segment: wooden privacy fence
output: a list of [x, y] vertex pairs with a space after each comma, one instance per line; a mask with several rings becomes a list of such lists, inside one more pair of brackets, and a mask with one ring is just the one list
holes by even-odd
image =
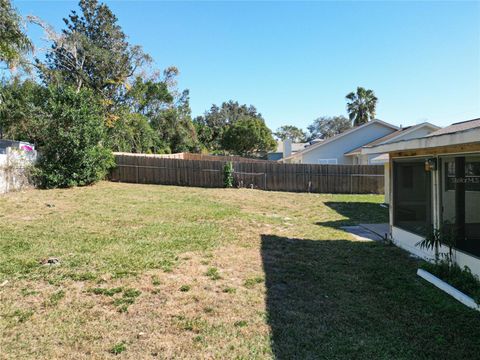
[[158, 158], [181, 159], [186, 160], [201, 160], [208, 161], [206, 160], [219, 161], [230, 161], [262, 163], [267, 163], [272, 161], [259, 159], [249, 158], [238, 156], [231, 156], [211, 155], [188, 153], [182, 152], [184, 153], [164, 154], [137, 154], [116, 152], [115, 155], [132, 155], [149, 157]]
[[[384, 192], [384, 168], [380, 165], [323, 165], [301, 164], [281, 164], [273, 161], [251, 162], [233, 161], [235, 184], [240, 187], [248, 187], [258, 189], [277, 191], [328, 193], [349, 193], [362, 194], [369, 193], [380, 194]], [[189, 186], [218, 188], [223, 186], [223, 168], [226, 161], [210, 160], [188, 160], [151, 155], [115, 153], [117, 167], [111, 171], [110, 180], [115, 181], [135, 183]]]

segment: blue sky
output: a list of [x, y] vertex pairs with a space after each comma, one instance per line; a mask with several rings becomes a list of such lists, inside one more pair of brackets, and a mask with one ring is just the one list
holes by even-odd
[[[316, 118], [323, 115], [345, 115], [345, 95], [359, 86], [373, 89], [378, 97], [377, 117], [397, 125], [408, 125], [428, 121], [442, 126], [480, 116], [480, 2], [384, 1], [368, 2], [195, 2], [122, 1], [104, 1], [112, 8], [131, 43], [142, 45], [145, 51], [152, 55], [158, 68], [174, 65], [180, 69], [179, 87], [190, 89], [192, 113], [198, 116], [212, 105], [231, 99], [256, 106], [272, 129], [288, 123], [305, 128]], [[23, 15], [35, 14], [59, 30], [63, 25], [62, 18], [77, 7], [77, 1], [12, 1]], [[40, 32], [30, 26], [29, 34], [40, 45]]]

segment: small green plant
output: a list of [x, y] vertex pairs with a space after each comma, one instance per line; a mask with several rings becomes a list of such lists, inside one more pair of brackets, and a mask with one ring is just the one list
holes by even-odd
[[15, 317], [19, 323], [22, 323], [26, 321], [34, 314], [33, 310], [22, 310], [18, 309], [13, 312], [12, 317]]
[[234, 183], [234, 171], [233, 164], [232, 162], [229, 162], [225, 163], [223, 170], [224, 187], [227, 188], [232, 188]]
[[207, 326], [207, 322], [205, 320], [198, 317], [190, 318], [183, 315], [178, 315], [174, 317], [174, 321], [175, 321], [177, 326], [182, 330], [191, 331], [195, 333], [199, 333], [203, 331]]
[[222, 290], [225, 293], [233, 294], [236, 293], [236, 288], [231, 287], [227, 287]]
[[234, 324], [235, 327], [246, 327], [248, 325], [247, 321], [243, 320], [239, 320], [241, 321], [236, 321]]
[[207, 272], [204, 274], [207, 276], [211, 279], [213, 280], [217, 280], [221, 279], [221, 277], [217, 268], [213, 267], [211, 268], [209, 268]]
[[68, 277], [73, 280], [76, 281], [87, 281], [94, 280], [96, 279], [96, 275], [92, 273], [88, 273], [74, 273], [68, 274]]
[[[453, 264], [453, 250], [456, 244], [456, 234], [455, 227], [451, 225], [447, 222], [444, 222], [438, 229], [433, 227], [423, 240], [415, 244], [422, 249], [431, 250], [435, 251], [435, 260], [437, 263], [440, 259], [440, 255], [442, 255], [449, 264]], [[446, 254], [439, 254], [439, 249], [443, 245], [448, 247], [448, 253]]]
[[121, 313], [124, 313], [128, 312], [128, 304], [121, 304], [123, 305], [118, 306], [117, 311]]
[[141, 292], [139, 290], [130, 288], [124, 290], [121, 298], [118, 298], [114, 300], [113, 304], [119, 308], [116, 309], [120, 312], [127, 312], [128, 310], [128, 306], [134, 304], [137, 297], [140, 296]]
[[115, 354], [113, 355], [118, 355], [127, 350], [126, 345], [124, 342], [121, 342], [116, 344], [110, 349], [110, 353]]
[[135, 303], [135, 299], [141, 295], [141, 291], [136, 289], [130, 288], [125, 289], [121, 287], [114, 288], [92, 288], [87, 291], [96, 295], [104, 295], [102, 296], [112, 297], [118, 294], [122, 293], [122, 296], [114, 299], [113, 301], [113, 305], [116, 306], [119, 312], [128, 312], [128, 306]]
[[204, 309], [203, 309], [205, 313], [210, 314], [214, 312], [214, 309], [211, 307], [204, 307]]
[[198, 335], [193, 338], [193, 342], [198, 343], [204, 342], [204, 337], [203, 337], [199, 335]]
[[162, 283], [161, 282], [158, 276], [152, 276], [152, 283], [154, 286], [158, 286]]
[[248, 288], [252, 288], [257, 284], [261, 283], [264, 281], [262, 277], [257, 276], [257, 277], [250, 278], [246, 280], [245, 279], [244, 286]]
[[51, 306], [56, 306], [59, 302], [60, 300], [64, 298], [65, 294], [65, 292], [64, 290], [60, 290], [50, 295], [48, 302], [45, 304]]
[[21, 295], [24, 297], [36, 295], [40, 292], [26, 288], [22, 288], [21, 291]]
[[190, 291], [191, 287], [190, 285], [182, 285], [179, 290], [182, 292], [186, 292]]
[[126, 298], [135, 298], [141, 295], [141, 291], [136, 289], [131, 288], [124, 290], [123, 297]]
[[123, 289], [122, 287], [119, 287], [115, 288], [108, 289], [104, 288], [96, 288], [90, 289], [87, 291], [91, 292], [96, 295], [113, 296], [118, 293], [120, 293], [124, 290]]

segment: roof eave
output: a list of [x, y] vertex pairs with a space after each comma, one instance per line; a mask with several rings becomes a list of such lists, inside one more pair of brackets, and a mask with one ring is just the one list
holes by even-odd
[[388, 127], [395, 130], [399, 130], [399, 127], [388, 123], [378, 119], [373, 120], [359, 126], [355, 127], [344, 132], [336, 135], [321, 142], [313, 144], [298, 152], [284, 159], [284, 160], [291, 159], [309, 152], [342, 137], [355, 132], [362, 128], [369, 126], [373, 124], [381, 124], [386, 127]]
[[405, 140], [379, 145], [369, 148], [364, 149], [364, 154], [378, 154], [399, 151], [423, 149], [465, 144], [476, 143], [480, 143], [480, 128], [476, 128], [451, 134], [446, 134], [434, 136], [429, 136], [415, 139]]

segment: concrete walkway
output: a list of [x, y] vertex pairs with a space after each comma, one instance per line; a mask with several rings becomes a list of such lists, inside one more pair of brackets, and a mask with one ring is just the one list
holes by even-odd
[[362, 224], [358, 225], [374, 233], [379, 236], [383, 239], [387, 236], [387, 238], [390, 231], [388, 223], [379, 223], [377, 224]]
[[357, 226], [349, 226], [341, 227], [342, 229], [351, 234], [358, 240], [369, 241], [369, 240], [378, 241], [383, 241], [385, 236], [389, 231], [389, 225], [385, 223], [386, 224], [361, 224]]

